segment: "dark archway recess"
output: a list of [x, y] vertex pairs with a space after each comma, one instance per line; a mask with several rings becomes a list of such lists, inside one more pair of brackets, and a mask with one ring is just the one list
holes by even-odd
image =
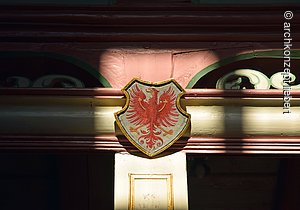
[[[74, 81], [80, 81], [80, 88], [95, 88], [108, 86], [100, 82], [104, 79], [97, 71], [87, 64], [73, 57], [57, 54], [33, 52], [19, 52], [15, 53], [7, 52], [0, 52], [0, 88], [27, 88], [38, 87], [34, 85], [37, 80], [48, 76], [52, 76], [52, 78], [48, 78], [44, 80], [42, 87], [47, 88], [75, 88], [77, 87]], [[23, 80], [23, 86], [18, 83], [20, 79]], [[58, 78], [54, 76], [58, 74]], [[69, 76], [72, 79], [68, 79]], [[24, 85], [26, 79], [26, 84]]]
[[[219, 78], [235, 70], [242, 69], [251, 69], [256, 70], [264, 74], [269, 78], [275, 73], [283, 71], [283, 58], [251, 58], [253, 59], [242, 60], [238, 61], [219, 67], [203, 76], [196, 82], [193, 88], [209, 88], [213, 89], [216, 88], [216, 84]], [[291, 62], [293, 66], [292, 66], [291, 70], [296, 76], [295, 84], [299, 84], [300, 80], [296, 72], [296, 67], [300, 66], [300, 59], [293, 59]], [[253, 85], [249, 84], [249, 81], [246, 79], [243, 81], [246, 89], [254, 89]], [[272, 86], [269, 88], [274, 89]], [[233, 80], [237, 78], [232, 78]]]

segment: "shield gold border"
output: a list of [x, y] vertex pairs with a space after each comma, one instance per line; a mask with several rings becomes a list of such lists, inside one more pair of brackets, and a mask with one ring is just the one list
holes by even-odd
[[[191, 119], [190, 120], [191, 117], [189, 113], [188, 113], [184, 110], [183, 109], [180, 104], [180, 100], [181, 96], [185, 94], [185, 90], [173, 79], [166, 80], [161, 82], [151, 82], [145, 81], [137, 78], [133, 78], [121, 91], [125, 94], [126, 100], [125, 106], [119, 111], [115, 113], [114, 114], [116, 122], [118, 126], [127, 139], [137, 148], [142, 152], [147, 155], [147, 156], [152, 157], [161, 153], [167, 149], [172, 145], [181, 137], [182, 137], [189, 127]], [[135, 140], [131, 138], [129, 134], [127, 133], [118, 117], [120, 115], [126, 112], [126, 111], [129, 107], [130, 100], [130, 96], [127, 90], [130, 86], [134, 84], [135, 82], [142, 83], [140, 84], [156, 87], [158, 87], [171, 83], [175, 84], [176, 86], [182, 93], [178, 94], [176, 100], [176, 106], [179, 112], [185, 116], [187, 117], [187, 122], [185, 126], [179, 134], [171, 141], [166, 145], [164, 146], [159, 150], [153, 153], [147, 151], [137, 143], [136, 142]]]

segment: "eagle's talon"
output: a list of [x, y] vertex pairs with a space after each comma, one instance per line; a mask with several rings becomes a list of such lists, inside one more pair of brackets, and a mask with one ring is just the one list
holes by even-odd
[[140, 132], [137, 130], [142, 126], [135, 128], [131, 127], [128, 129], [132, 132], [134, 132], [138, 134], [139, 136]]

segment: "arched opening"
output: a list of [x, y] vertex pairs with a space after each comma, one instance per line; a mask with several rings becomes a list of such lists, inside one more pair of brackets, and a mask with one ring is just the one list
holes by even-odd
[[[203, 88], [236, 89], [273, 89], [278, 86], [272, 84], [271, 78], [278, 72], [282, 72], [284, 68], [283, 63], [283, 52], [280, 50], [270, 51], [254, 52], [230, 57], [219, 61], [205, 68], [198, 72], [190, 81], [187, 88]], [[300, 82], [300, 80], [297, 76], [297, 67], [300, 66], [300, 50], [293, 50], [291, 58], [291, 73], [295, 75], [295, 79], [292, 84], [297, 86]], [[261, 82], [267, 82], [271, 85], [265, 85], [265, 88], [258, 88], [254, 86]], [[217, 85], [218, 81], [223, 78], [225, 84], [221, 87]], [[251, 80], [251, 73], [255, 78], [257, 77], [259, 81], [255, 82]], [[242, 73], [240, 72], [235, 72], [238, 70], [247, 70]]]
[[1, 67], [0, 82], [0, 87], [7, 88], [30, 88], [34, 87], [41, 88], [88, 88], [111, 87], [109, 83], [97, 70], [87, 63], [77, 58], [70, 56], [56, 53], [44, 52], [20, 51], [16, 51], [14, 52], [11, 51], [7, 52], [0, 52], [0, 63]]

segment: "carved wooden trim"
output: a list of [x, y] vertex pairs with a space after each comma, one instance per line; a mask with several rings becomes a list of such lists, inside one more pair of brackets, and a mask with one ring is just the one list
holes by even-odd
[[[226, 6], [222, 5], [216, 6], [186, 6], [184, 10], [179, 6], [166, 6], [127, 7], [125, 6], [102, 7], [79, 7], [31, 6], [15, 7], [3, 6], [0, 10], [0, 23], [2, 32], [0, 35], [1, 41], [9, 41], [22, 42], [26, 41], [39, 42], [72, 42], [76, 41], [84, 42], [131, 41], [136, 42], [147, 41], [163, 41], [167, 42], [186, 41], [259, 41], [268, 42], [272, 41], [277, 42], [282, 39], [282, 23], [283, 19], [282, 12], [291, 8], [286, 5], [280, 5], [272, 7], [256, 7]], [[293, 25], [293, 37], [299, 36], [299, 22], [294, 22]], [[299, 16], [299, 6], [292, 5], [294, 16]], [[268, 10], [268, 15], [264, 12]]]
[[[121, 98], [125, 96], [120, 89], [112, 88], [83, 88], [85, 89], [78, 88], [74, 89], [54, 88], [19, 88], [21, 89], [15, 88], [0, 88], [0, 95], [21, 95], [44, 96], [51, 96], [55, 95], [66, 96], [91, 96], [96, 97]], [[209, 89], [186, 89], [183, 98], [196, 97], [222, 97], [239, 98], [243, 97], [262, 98], [282, 98], [283, 95], [282, 90], [263, 90], [259, 89], [231, 90]], [[299, 99], [300, 96], [300, 90], [291, 90], [292, 95]]]
[[[37, 151], [43, 150], [60, 151], [105, 151], [139, 153], [113, 125], [113, 113], [118, 110], [124, 105], [125, 101], [120, 90], [103, 88], [95, 89], [0, 89], [1, 100], [0, 107], [7, 114], [12, 113], [15, 117], [13, 123], [9, 126], [15, 130], [7, 134], [2, 130], [0, 136], [0, 151], [10, 150]], [[187, 90], [181, 102], [192, 116], [192, 129], [167, 150], [164, 154], [182, 150], [189, 153], [209, 154], [207, 153], [228, 154], [300, 154], [300, 137], [298, 129], [285, 129], [283, 135], [271, 126], [275, 123], [280, 124], [275, 117], [270, 124], [262, 119], [251, 120], [251, 116], [257, 117], [260, 112], [268, 118], [277, 115], [273, 110], [280, 111], [282, 104], [282, 91], [278, 90], [222, 90], [194, 89]], [[246, 129], [246, 133], [232, 133], [234, 128], [230, 124], [228, 128], [229, 133], [223, 133], [220, 127], [215, 127], [215, 131], [211, 134], [206, 131], [201, 131], [202, 128], [209, 129], [206, 120], [197, 125], [193, 123], [204, 119], [201, 113], [203, 109], [207, 109], [207, 114], [213, 116], [218, 123], [218, 117], [234, 115], [243, 117], [242, 108], [247, 114], [246, 122], [253, 130]], [[42, 110], [42, 119], [54, 119], [52, 114], [62, 113], [70, 124], [61, 124], [67, 129], [52, 129], [53, 124], [42, 126], [44, 130], [35, 129], [33, 122], [25, 119], [33, 119], [41, 114], [38, 110]], [[76, 130], [76, 135], [71, 130], [80, 125], [81, 121], [91, 115], [88, 107], [96, 107], [97, 113], [102, 115], [103, 127], [99, 127], [95, 133], [89, 133], [92, 129], [84, 123], [80, 127], [81, 131]], [[300, 90], [292, 90], [294, 113], [290, 119], [286, 119], [287, 125], [297, 128], [300, 99]], [[20, 125], [32, 130], [25, 135], [16, 130]], [[20, 117], [13, 109], [23, 112], [28, 108], [34, 112], [27, 112]], [[221, 114], [218, 110], [224, 106], [230, 113]], [[227, 118], [224, 123], [235, 123], [235, 119]], [[257, 122], [263, 123], [266, 128], [255, 127]], [[8, 126], [8, 121], [2, 122], [2, 127]], [[55, 125], [63, 122], [55, 121]], [[22, 125], [20, 120], [27, 122]], [[282, 121], [281, 127], [285, 126]], [[60, 107], [65, 111], [61, 112]], [[68, 116], [68, 112], [73, 113]]]
[[[294, 90], [300, 89], [300, 84], [292, 85], [287, 84], [284, 80], [283, 75], [287, 75], [286, 74], [285, 72], [279, 72], [275, 73], [269, 78], [264, 74], [263, 73], [256, 70], [250, 69], [240, 69], [233, 71], [223, 76], [217, 81], [216, 86], [217, 89], [249, 89], [247, 88], [243, 88], [243, 83], [242, 78], [244, 77], [248, 79], [252, 87], [253, 85], [253, 89], [269, 89], [270, 87], [271, 86], [277, 89], [282, 89], [288, 87], [289, 87], [289, 90], [293, 89]], [[293, 73], [289, 73], [288, 77], [289, 83], [293, 83], [296, 79], [296, 77]]]
[[[182, 139], [179, 140], [171, 147], [166, 151], [161, 154], [164, 155], [175, 152], [183, 151], [189, 154], [248, 154], [284, 155], [295, 154], [300, 155], [300, 139], [298, 136], [294, 137], [265, 137], [247, 138], [243, 139], [239, 138], [234, 139], [194, 137]], [[71, 151], [76, 152], [80, 151], [85, 152], [94, 152], [98, 151], [105, 152], [127, 152], [140, 155], [140, 153], [134, 146], [130, 145], [126, 139], [119, 138], [112, 136], [100, 137], [82, 136], [84, 137], [72, 136], [6, 136], [0, 135], [0, 151], [4, 152], [5, 151], [49, 151], [56, 152]]]

